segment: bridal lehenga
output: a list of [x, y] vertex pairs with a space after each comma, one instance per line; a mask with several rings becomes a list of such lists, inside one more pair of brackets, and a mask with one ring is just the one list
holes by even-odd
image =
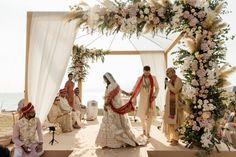
[[109, 72], [104, 75], [104, 79], [107, 83], [106, 78], [108, 81], [108, 85], [105, 94], [105, 101], [106, 103], [109, 98], [111, 102], [112, 103], [106, 106], [106, 111], [104, 111], [104, 116], [102, 120], [95, 144], [98, 146], [104, 147], [115, 148], [119, 148], [129, 146], [135, 146], [144, 145], [147, 143], [147, 139], [143, 136], [136, 137], [134, 133], [132, 131], [132, 127], [127, 113], [125, 114], [121, 114], [114, 112], [114, 110], [109, 106], [113, 104], [113, 108], [118, 108], [122, 106], [121, 92], [120, 88], [119, 90], [115, 95], [114, 93], [114, 89], [118, 86], [114, 79]]

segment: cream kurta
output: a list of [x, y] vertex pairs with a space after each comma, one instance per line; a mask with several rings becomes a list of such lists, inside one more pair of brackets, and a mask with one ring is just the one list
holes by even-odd
[[[183, 104], [180, 103], [180, 95], [182, 87], [182, 81], [178, 76], [175, 81], [174, 86], [170, 83], [167, 84], [168, 90], [167, 88], [166, 100], [164, 116], [163, 122], [163, 130], [168, 140], [173, 140], [171, 139], [178, 140], [178, 136], [175, 130], [181, 125], [184, 119]], [[175, 117], [173, 118], [169, 118], [170, 108], [170, 92], [171, 90], [174, 94], [175, 92], [175, 100], [176, 104], [175, 111]], [[171, 124], [171, 129], [170, 127]]]
[[[156, 110], [155, 99], [152, 103], [153, 110], [152, 110], [151, 114], [148, 113], [148, 109], [150, 105], [149, 103], [150, 93], [151, 86], [150, 83], [149, 78], [145, 78], [145, 76], [141, 84], [139, 91], [138, 90], [136, 97], [139, 93], [139, 98], [138, 107], [137, 116], [138, 116], [142, 119], [144, 119], [150, 116], [153, 118], [156, 116]], [[156, 77], [152, 75], [154, 83], [154, 89], [153, 96], [155, 96], [157, 97], [159, 90], [158, 81], [157, 83]], [[134, 90], [138, 84], [138, 83], [141, 78], [142, 77], [139, 77], [134, 87], [133, 92]]]
[[54, 123], [59, 123], [62, 129], [62, 132], [68, 132], [73, 130], [72, 117], [70, 113], [66, 112], [63, 113], [61, 110], [59, 105], [57, 105], [53, 104], [48, 115], [48, 118], [49, 122]]
[[[179, 100], [182, 87], [182, 81], [178, 76], [175, 81], [174, 86], [172, 84], [168, 83], [168, 87], [166, 97], [165, 111], [164, 118], [166, 123], [169, 124], [180, 124], [183, 120], [183, 109], [181, 105], [183, 105], [184, 104], [180, 104], [180, 100]], [[176, 115], [174, 119], [167, 117], [169, 116], [170, 104], [170, 92], [171, 90], [174, 94], [175, 93], [176, 111]]]

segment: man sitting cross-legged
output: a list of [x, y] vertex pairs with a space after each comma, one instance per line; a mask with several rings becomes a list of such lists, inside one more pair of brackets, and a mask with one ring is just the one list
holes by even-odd
[[73, 129], [73, 125], [72, 116], [70, 112], [66, 111], [62, 111], [60, 107], [60, 101], [59, 97], [56, 97], [52, 106], [48, 115], [48, 118], [49, 122], [54, 123], [59, 123], [61, 127], [63, 133], [64, 132], [71, 132]]
[[77, 129], [81, 128], [80, 120], [78, 115], [74, 109], [70, 106], [66, 98], [66, 89], [61, 89], [60, 92], [60, 97], [59, 95], [60, 103], [59, 101], [60, 105], [60, 108], [62, 112], [67, 112], [71, 113], [73, 122], [73, 127]]
[[[29, 103], [21, 109], [21, 111], [23, 115], [21, 119], [16, 122], [13, 129], [13, 135], [12, 139], [14, 143], [14, 157], [37, 157], [43, 154], [43, 140], [42, 129], [41, 124], [39, 119], [35, 117], [35, 113], [34, 106], [30, 103]], [[36, 132], [38, 136], [38, 140], [36, 140]]]

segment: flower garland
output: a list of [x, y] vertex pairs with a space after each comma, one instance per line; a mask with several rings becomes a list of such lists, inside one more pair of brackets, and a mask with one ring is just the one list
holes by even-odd
[[88, 62], [90, 58], [93, 61], [98, 61], [100, 58], [103, 63], [104, 61], [104, 56], [109, 53], [110, 53], [110, 51], [106, 51], [99, 49], [88, 49], [83, 46], [73, 46], [72, 59], [72, 65], [70, 66], [70, 70], [73, 74], [75, 81], [84, 80], [86, 76], [88, 73], [89, 66]]
[[173, 32], [185, 32], [185, 42], [189, 49], [181, 49], [177, 52], [178, 56], [174, 62], [176, 66], [180, 68], [185, 78], [185, 83], [183, 90], [184, 100], [188, 103], [190, 110], [190, 115], [186, 119], [183, 125], [179, 130], [182, 139], [188, 146], [193, 145], [210, 152], [217, 143], [219, 139], [217, 128], [218, 120], [222, 117], [226, 106], [224, 102], [225, 98], [225, 91], [220, 84], [221, 81], [219, 69], [225, 64], [225, 54], [226, 52], [225, 41], [230, 39], [226, 36], [229, 30], [229, 25], [223, 23], [219, 13], [225, 13], [225, 8], [226, 4], [224, 0], [176, 0], [173, 4], [168, 0], [162, 0], [158, 2], [154, 0], [145, 1], [137, 0], [129, 0], [127, 4], [119, 1], [104, 0], [103, 5], [95, 5], [93, 8], [83, 9], [81, 5], [74, 6], [66, 18], [69, 20], [77, 20], [79, 26], [84, 26], [92, 31], [96, 29], [103, 33], [112, 33], [123, 32], [125, 37], [135, 34], [139, 36], [145, 33], [151, 33], [154, 35], [161, 31], [165, 31], [167, 34]]

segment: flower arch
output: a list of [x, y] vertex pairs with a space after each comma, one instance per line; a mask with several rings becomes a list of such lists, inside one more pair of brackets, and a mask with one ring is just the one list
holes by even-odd
[[220, 14], [225, 12], [226, 2], [223, 0], [176, 0], [172, 3], [168, 0], [162, 0], [158, 2], [155, 0], [144, 1], [146, 0], [128, 0], [126, 3], [115, 0], [113, 1], [105, 0], [101, 5], [96, 5], [91, 8], [83, 4], [71, 7], [71, 11], [66, 18], [69, 20], [77, 20], [78, 27], [83, 26], [91, 31], [96, 29], [103, 33], [110, 34], [120, 32], [129, 37], [135, 34], [139, 36], [144, 33], [151, 33], [155, 35], [160, 31], [167, 34], [175, 32], [185, 32], [184, 36], [186, 45], [186, 49], [181, 49], [175, 52], [178, 56], [174, 62], [175, 66], [180, 68], [185, 80], [185, 84], [183, 88], [183, 92], [184, 100], [188, 103], [190, 110], [190, 114], [183, 125], [179, 130], [180, 135], [182, 135], [182, 140], [188, 145], [193, 145], [210, 152], [219, 140], [218, 130], [218, 121], [223, 115], [223, 111], [226, 107], [224, 101], [225, 97], [223, 93], [226, 93], [221, 87], [222, 78], [220, 76], [220, 70], [225, 64], [225, 56], [226, 52], [225, 41], [229, 39], [226, 35], [229, 30], [229, 26], [222, 21]]

